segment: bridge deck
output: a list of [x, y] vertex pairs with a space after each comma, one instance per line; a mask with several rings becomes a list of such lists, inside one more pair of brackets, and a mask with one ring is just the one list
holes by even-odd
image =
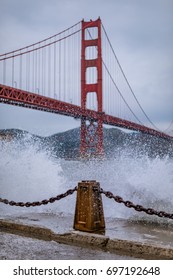
[[173, 136], [168, 135], [164, 133], [150, 128], [136, 123], [119, 118], [105, 114], [104, 112], [100, 113], [99, 112], [87, 109], [83, 109], [79, 106], [64, 102], [51, 98], [43, 96], [38, 94], [32, 93], [0, 84], [0, 102], [3, 103], [34, 109], [53, 113], [65, 115], [70, 116], [76, 118], [85, 118], [85, 119], [97, 121], [98, 119], [102, 119], [103, 123], [109, 125], [137, 131], [170, 140], [173, 140]]

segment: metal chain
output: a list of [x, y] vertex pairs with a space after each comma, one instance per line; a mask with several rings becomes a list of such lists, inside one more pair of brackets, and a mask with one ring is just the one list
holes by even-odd
[[73, 188], [75, 189], [70, 189], [64, 193], [56, 196], [57, 197], [51, 197], [51, 198], [40, 201], [30, 202], [25, 202], [27, 203], [22, 202], [8, 201], [10, 200], [0, 198], [0, 202], [12, 206], [26, 207], [37, 206], [45, 205], [49, 203], [54, 203], [56, 201], [66, 197], [69, 195], [72, 195], [77, 189], [77, 187]]
[[[126, 207], [135, 209], [136, 211], [140, 212], [144, 212], [149, 215], [155, 215], [159, 217], [163, 217], [171, 219], [173, 219], [173, 214], [170, 214], [163, 211], [157, 211], [151, 208], [145, 208], [141, 205], [136, 204], [136, 206], [133, 202], [129, 201], [125, 201], [122, 197], [113, 195], [114, 194], [109, 191], [104, 191], [101, 187], [100, 192], [102, 195], [102, 192], [105, 196], [111, 199], [113, 198], [117, 203], [123, 203]], [[4, 199], [0, 198], [0, 202], [11, 206], [28, 207], [34, 206], [38, 206], [45, 205], [49, 203], [54, 203], [54, 202], [73, 194], [76, 190], [77, 192], [77, 187], [73, 188], [75, 189], [70, 189], [64, 193], [56, 196], [57, 197], [51, 197], [51, 198], [40, 201], [30, 202], [25, 202], [27, 203], [21, 202], [9, 201], [8, 199]]]
[[100, 193], [102, 193], [107, 197], [111, 199], [113, 198], [117, 203], [123, 203], [126, 207], [130, 208], [134, 208], [136, 211], [140, 212], [144, 212], [149, 215], [155, 215], [159, 217], [170, 218], [168, 219], [173, 219], [173, 214], [170, 214], [163, 211], [157, 211], [151, 208], [145, 208], [141, 205], [136, 204], [132, 204], [134, 203], [130, 201], [125, 201], [122, 197], [118, 196], [114, 196], [111, 192], [107, 191], [105, 191], [102, 189], [100, 189]]

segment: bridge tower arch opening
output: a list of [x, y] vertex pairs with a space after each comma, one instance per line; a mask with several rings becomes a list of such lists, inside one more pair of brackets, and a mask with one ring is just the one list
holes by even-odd
[[[102, 59], [101, 36], [101, 21], [99, 17], [96, 21], [85, 22], [83, 19], [82, 24], [82, 30], [81, 53], [81, 108], [85, 110], [87, 107], [87, 94], [96, 94], [97, 104], [97, 111], [99, 114], [99, 118], [96, 120], [88, 120], [84, 118], [81, 121], [81, 136], [80, 151], [81, 157], [88, 157], [92, 156], [96, 157], [104, 155], [103, 142], [103, 123], [102, 119], [103, 111], [102, 86]], [[94, 73], [95, 77], [90, 77], [86, 74], [89, 72]], [[87, 50], [92, 48], [91, 57]], [[95, 35], [94, 37], [90, 32], [93, 28]], [[93, 47], [96, 50], [93, 56]]]

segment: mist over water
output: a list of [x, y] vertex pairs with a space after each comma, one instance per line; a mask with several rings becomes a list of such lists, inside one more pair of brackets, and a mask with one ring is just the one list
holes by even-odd
[[[76, 186], [79, 181], [86, 180], [97, 180], [105, 191], [111, 191], [113, 194], [121, 196], [125, 200], [129, 200], [136, 204], [140, 204], [144, 207], [166, 212], [173, 213], [173, 160], [166, 156], [162, 159], [158, 157], [152, 159], [144, 155], [133, 155], [126, 150], [120, 151], [118, 154], [112, 155], [112, 159], [100, 161], [95, 160], [87, 161], [67, 161], [62, 159], [58, 159], [52, 156], [51, 152], [41, 149], [39, 143], [30, 143], [26, 138], [27, 145], [23, 146], [18, 142], [0, 142], [0, 197], [10, 200], [26, 202], [41, 201], [41, 200], [56, 196]], [[0, 203], [0, 210], [2, 214], [6, 214], [32, 212], [44, 212], [56, 214], [60, 212], [73, 214], [75, 210], [76, 193], [52, 204], [36, 207], [24, 208], [6, 205]], [[172, 220], [164, 219], [138, 212], [103, 196], [104, 212], [106, 217], [137, 220], [156, 221], [160, 223], [167, 222], [172, 224]]]

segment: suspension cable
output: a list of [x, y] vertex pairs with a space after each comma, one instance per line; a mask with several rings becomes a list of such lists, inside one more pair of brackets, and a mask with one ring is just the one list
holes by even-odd
[[105, 33], [107, 39], [111, 48], [115, 58], [118, 64], [124, 78], [130, 90], [138, 105], [142, 111], [145, 116], [153, 127], [154, 127], [158, 130], [160, 131], [160, 129], [156, 126], [155, 125], [148, 116], [145, 112], [138, 100], [126, 76], [118, 59], [113, 48], [109, 38], [105, 29], [103, 25], [102, 23], [102, 26]]
[[[143, 123], [141, 122], [133, 111], [128, 104], [123, 96], [123, 95], [118, 87], [111, 74], [102, 57], [102, 62], [109, 76], [113, 83], [120, 95], [126, 105], [133, 115], [137, 120], [139, 123], [143, 125]], [[91, 34], [88, 29], [87, 31], [91, 39], [93, 39]]]
[[144, 125], [138, 118], [131, 108], [128, 104], [123, 96], [123, 95], [118, 87], [115, 82], [111, 74], [110, 73], [110, 72], [107, 67], [103, 60], [102, 61], [104, 66], [107, 72], [113, 83], [120, 95], [126, 105], [133, 115], [138, 121], [140, 124]]
[[0, 58], [1, 56], [5, 56], [16, 52], [19, 52], [27, 48], [33, 47], [40, 44], [52, 39], [53, 38], [57, 36], [62, 34], [63, 33], [67, 32], [67, 31], [81, 23], [81, 21], [79, 21], [79, 22], [64, 30], [52, 36], [37, 42], [22, 48], [18, 49], [14, 51], [9, 52], [4, 54], [0, 54]]
[[173, 119], [170, 124], [168, 126], [164, 131], [164, 132], [169, 131], [172, 127], [173, 129]]
[[[0, 58], [0, 61], [2, 61], [15, 57], [20, 56], [24, 54], [30, 53], [31, 52], [36, 51], [40, 49], [42, 49], [46, 47], [51, 46], [51, 45], [61, 41], [68, 38], [81, 31], [81, 29], [78, 29], [78, 30], [68, 35], [63, 37], [63, 38], [58, 39], [52, 42], [46, 44], [42, 46], [37, 47], [30, 50], [27, 50], [20, 53], [18, 53], [14, 55], [15, 54], [8, 56], [3, 57], [5, 58]], [[33, 44], [32, 46], [34, 46]], [[25, 49], [24, 47], [23, 49]], [[12, 53], [14, 53], [13, 51]]]
[[[81, 21], [79, 21], [79, 22], [64, 30], [50, 37], [33, 44], [29, 45], [19, 49], [4, 54], [0, 54], [0, 57], [4, 57], [2, 58], [0, 58], [0, 61], [7, 60], [7, 59], [22, 55], [30, 52], [35, 51], [39, 49], [41, 49], [56, 43], [68, 38], [75, 34], [80, 32], [82, 29], [81, 27], [77, 30], [73, 32], [72, 33], [65, 36], [50, 43], [45, 44], [42, 46], [40, 46], [41, 43], [43, 43], [49, 40], [49, 42], [52, 38], [56, 38], [59, 35], [68, 31], [81, 23]], [[91, 22], [90, 21], [86, 27], [91, 27], [89, 26], [93, 23]], [[24, 50], [26, 49], [28, 50], [26, 51], [22, 52], [22, 50]], [[33, 48], [30, 50], [29, 51], [28, 48], [32, 48], [31, 47]], [[40, 45], [39, 46], [35, 48], [36, 45]], [[19, 54], [13, 54], [17, 52]]]

